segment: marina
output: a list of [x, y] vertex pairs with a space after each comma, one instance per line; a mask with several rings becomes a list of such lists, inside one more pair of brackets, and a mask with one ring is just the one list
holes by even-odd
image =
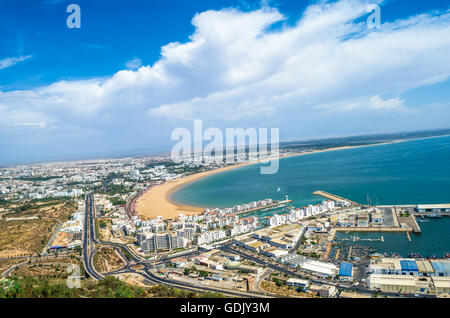
[[[403, 257], [410, 257], [410, 255], [419, 255], [425, 257], [445, 257], [450, 256], [450, 230], [450, 217], [444, 217], [440, 219], [429, 219], [429, 222], [422, 224], [422, 233], [396, 232], [382, 232], [383, 240], [381, 240], [380, 233], [365, 231], [367, 232], [350, 232], [340, 231], [336, 233], [335, 242], [340, 244], [365, 247], [371, 251], [375, 251], [384, 255], [400, 255]], [[358, 240], [352, 241], [354, 236], [358, 236]]]

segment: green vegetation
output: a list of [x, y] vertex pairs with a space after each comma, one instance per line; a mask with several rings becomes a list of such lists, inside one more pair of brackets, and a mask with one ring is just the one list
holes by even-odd
[[123, 200], [118, 198], [110, 197], [109, 199], [112, 204], [115, 205], [124, 205], [126, 204], [126, 200]]
[[121, 248], [122, 253], [125, 255], [128, 260], [132, 260], [133, 258], [131, 254], [125, 249], [123, 248]]
[[46, 181], [56, 179], [60, 179], [63, 177], [59, 176], [49, 176], [45, 177], [20, 177], [16, 178], [16, 180], [25, 181], [30, 181], [35, 182]]
[[320, 254], [312, 253], [306, 253], [299, 251], [297, 251], [297, 254], [300, 255], [309, 257], [319, 259], [321, 255]]
[[108, 183], [106, 188], [106, 192], [102, 186], [99, 190], [100, 193], [109, 194], [109, 195], [122, 194], [128, 193], [131, 191], [122, 184], [118, 185]]
[[195, 273], [195, 272], [201, 277], [207, 278], [208, 277], [212, 276], [212, 273], [207, 271], [201, 270], [196, 269], [194, 265], [192, 268], [186, 268], [184, 269], [184, 273], [185, 275], [189, 275], [191, 273]]
[[305, 245], [305, 244], [307, 240], [305, 236], [303, 234], [300, 239], [300, 243], [301, 245]]
[[174, 298], [217, 297], [223, 297], [223, 295], [218, 293], [209, 293], [199, 294], [194, 292], [186, 291], [167, 286], [159, 285], [147, 288], [138, 287], [127, 284], [114, 277], [108, 277], [102, 280], [97, 283], [93, 281], [85, 281], [80, 288], [67, 288], [65, 280], [57, 280], [45, 278], [38, 279], [34, 277], [29, 276], [21, 278], [16, 277], [0, 282], [0, 298], [77, 298], [81, 297], [96, 298], [137, 298], [152, 297], [165, 298], [169, 297]]
[[278, 287], [280, 287], [286, 285], [286, 281], [275, 277], [273, 277], [272, 280], [276, 285]]

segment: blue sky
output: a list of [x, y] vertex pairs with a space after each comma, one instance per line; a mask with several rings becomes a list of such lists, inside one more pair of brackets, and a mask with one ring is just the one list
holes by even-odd
[[[175, 127], [192, 128], [193, 119], [203, 119], [206, 127], [255, 127], [280, 128], [281, 140], [287, 140], [424, 129], [447, 128], [450, 117], [450, 21], [448, 1], [361, 1], [357, 0], [321, 1], [179, 0], [120, 1], [116, 0], [70, 0], [0, 1], [0, 164], [151, 152], [170, 149], [170, 134]], [[66, 28], [66, 6], [76, 2], [81, 8], [82, 29]], [[380, 3], [382, 28], [368, 30], [366, 6], [371, 3]]]

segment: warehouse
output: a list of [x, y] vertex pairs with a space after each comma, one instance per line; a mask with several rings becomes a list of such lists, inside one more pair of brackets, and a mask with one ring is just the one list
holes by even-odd
[[369, 276], [368, 285], [370, 289], [377, 290], [384, 292], [400, 292], [415, 293], [416, 287], [415, 278], [410, 276], [400, 275], [373, 274]]
[[430, 277], [421, 277], [409, 275], [397, 275], [377, 274], [373, 274], [369, 276], [369, 280], [368, 284], [370, 289], [377, 290], [384, 292], [408, 293], [412, 294], [415, 293], [428, 294], [430, 290], [434, 290], [433, 282]]
[[339, 279], [342, 280], [352, 280], [353, 278], [353, 264], [343, 262], [340, 266], [339, 275]]
[[450, 212], [450, 204], [423, 204], [421, 205], [417, 205], [416, 210], [421, 213], [434, 212], [434, 213], [445, 212]]
[[431, 261], [431, 264], [434, 270], [435, 274], [435, 276], [450, 276], [450, 261]]
[[309, 283], [309, 281], [308, 280], [304, 280], [300, 279], [291, 278], [287, 280], [286, 283], [287, 286], [299, 287], [302, 289], [306, 289]]
[[418, 275], [419, 272], [417, 264], [415, 260], [400, 260], [401, 272], [402, 275]]
[[420, 277], [421, 276], [433, 276], [434, 272], [433, 266], [431, 264], [428, 260], [418, 260], [416, 261]]
[[450, 294], [450, 277], [432, 277], [435, 288], [436, 295], [437, 294]]
[[334, 264], [316, 261], [308, 261], [306, 262], [300, 266], [303, 270], [307, 270], [312, 272], [317, 273], [324, 277], [336, 275], [337, 273], [337, 268]]

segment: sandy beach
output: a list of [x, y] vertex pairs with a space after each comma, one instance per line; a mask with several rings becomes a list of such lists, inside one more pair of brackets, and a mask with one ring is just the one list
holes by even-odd
[[203, 213], [204, 208], [190, 206], [178, 204], [170, 200], [170, 194], [180, 187], [207, 176], [244, 166], [250, 163], [245, 163], [243, 164], [235, 165], [190, 175], [177, 180], [165, 182], [164, 184], [154, 186], [148, 190], [136, 201], [136, 210], [141, 217], [148, 218], [153, 218], [160, 216], [166, 219], [172, 219], [177, 217], [181, 213], [184, 215], [193, 215]]
[[[170, 200], [170, 194], [179, 188], [185, 185], [210, 175], [249, 165], [261, 163], [269, 161], [270, 160], [264, 160], [262, 161], [252, 162], [234, 165], [187, 176], [177, 180], [165, 182], [164, 184], [154, 186], [147, 190], [136, 202], [136, 210], [139, 216], [146, 219], [151, 219], [160, 216], [165, 219], [176, 219], [181, 212], [184, 215], [194, 215], [202, 213], [204, 208], [179, 204]], [[311, 154], [321, 152], [333, 151], [354, 148], [366, 147], [401, 142], [401, 140], [390, 142], [370, 145], [354, 146], [349, 146], [330, 148], [322, 150], [317, 150], [309, 152], [299, 153], [292, 154], [280, 157], [280, 159], [296, 156]]]

